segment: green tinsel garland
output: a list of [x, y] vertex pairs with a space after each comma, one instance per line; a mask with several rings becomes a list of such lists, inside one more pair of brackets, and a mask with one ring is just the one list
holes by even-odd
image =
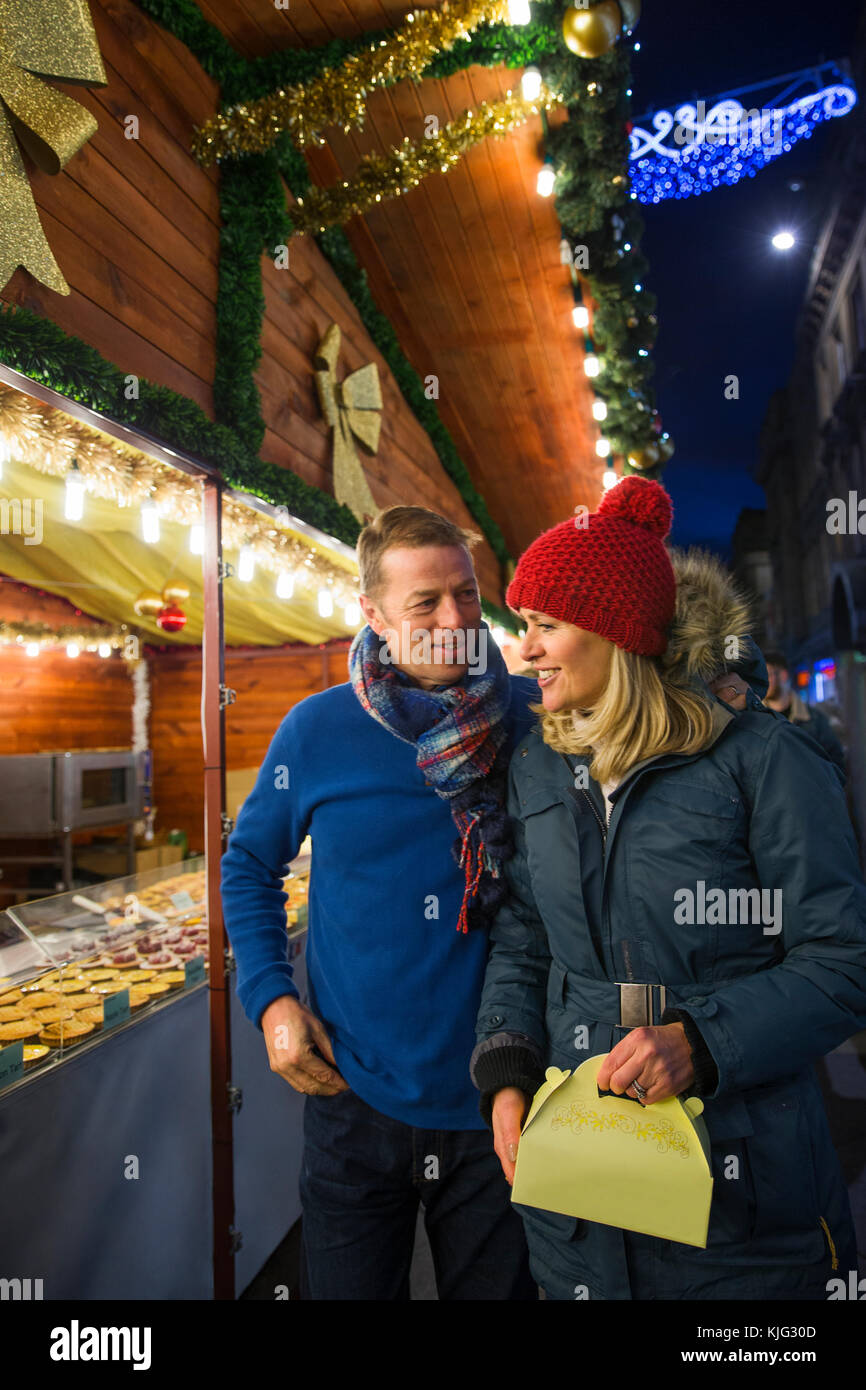
[[348, 544], [355, 545], [360, 528], [351, 510], [289, 471], [258, 459], [233, 430], [210, 420], [193, 400], [141, 378], [138, 399], [126, 399], [126, 376], [94, 348], [60, 329], [56, 324], [21, 307], [0, 303], [0, 359], [17, 371], [94, 410], [219, 469], [227, 484], [277, 505], [286, 505], [291, 513]]

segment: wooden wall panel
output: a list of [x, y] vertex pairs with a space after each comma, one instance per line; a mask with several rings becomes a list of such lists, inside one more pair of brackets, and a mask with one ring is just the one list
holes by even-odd
[[[308, 648], [298, 645], [272, 650], [229, 650], [226, 655], [226, 683], [237, 692], [237, 701], [226, 710], [226, 766], [228, 770], [259, 766], [277, 728], [289, 710], [307, 696], [346, 680], [348, 641], [323, 648]], [[151, 692], [150, 740], [154, 751], [154, 802], [157, 808], [157, 825], [162, 829], [185, 829], [191, 849], [203, 848], [203, 763], [200, 722], [201, 670], [200, 652], [185, 651], [150, 654]]]
[[[69, 297], [53, 293], [19, 269], [0, 296], [50, 319], [93, 346], [125, 373], [143, 376], [189, 397], [212, 417], [220, 222], [218, 169], [201, 170], [188, 150], [193, 128], [215, 112], [220, 91], [188, 51], [130, 0], [92, 0], [91, 8], [109, 83], [103, 87], [69, 89], [97, 118], [98, 132], [56, 178], [30, 168], [33, 192], [48, 238], [71, 289]], [[376, 457], [360, 454], [374, 496], [380, 505], [417, 502], [445, 514], [463, 526], [478, 529], [369, 336], [335, 273], [309, 237], [292, 240], [289, 270], [276, 270], [273, 261], [263, 257], [265, 303], [261, 361], [256, 375], [266, 427], [261, 456], [329, 493], [332, 489], [331, 439], [320, 413], [312, 375], [312, 354], [324, 329], [334, 320], [344, 332], [340, 376], [372, 360], [379, 366], [385, 405], [381, 446]], [[348, 0], [321, 0], [318, 11], [303, 3], [287, 11], [254, 3], [224, 5], [215, 1], [201, 4], [204, 15], [225, 29], [243, 52], [267, 52], [276, 43], [306, 45], [360, 29]], [[483, 594], [495, 602], [503, 602], [499, 564], [486, 542], [474, 552]], [[375, 0], [360, 21], [360, 28], [386, 27], [394, 18]], [[138, 117], [138, 139], [126, 139], [125, 118]]]

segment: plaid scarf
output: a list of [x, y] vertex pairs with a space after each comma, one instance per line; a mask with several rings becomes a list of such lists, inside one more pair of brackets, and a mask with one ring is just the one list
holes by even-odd
[[505, 802], [507, 759], [504, 750], [507, 734], [505, 716], [510, 704], [510, 677], [499, 649], [483, 623], [487, 670], [483, 675], [468, 674], [459, 684], [430, 691], [408, 682], [399, 668], [380, 662], [380, 639], [367, 624], [356, 635], [349, 653], [349, 676], [356, 695], [364, 709], [393, 735], [415, 746], [417, 766], [440, 797], [447, 800], [459, 835], [451, 851], [465, 874], [465, 886], [457, 927], [463, 933], [489, 924], [506, 893], [501, 867], [514, 851]]

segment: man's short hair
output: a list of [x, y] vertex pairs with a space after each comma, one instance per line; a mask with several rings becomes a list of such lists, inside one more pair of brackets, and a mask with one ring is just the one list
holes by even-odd
[[790, 666], [788, 661], [784, 654], [778, 650], [763, 651], [765, 663], [768, 667], [773, 666], [782, 669], [789, 670]]
[[479, 534], [462, 528], [441, 515], [425, 507], [408, 505], [394, 505], [384, 510], [361, 530], [357, 545], [361, 593], [375, 600], [382, 587], [382, 559], [387, 550], [393, 548], [420, 548], [433, 545], [445, 547], [461, 546], [469, 552], [482, 538]]

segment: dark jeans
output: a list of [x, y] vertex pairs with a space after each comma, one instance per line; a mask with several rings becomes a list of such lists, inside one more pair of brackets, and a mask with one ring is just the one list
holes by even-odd
[[347, 1091], [331, 1097], [307, 1096], [304, 1111], [305, 1143], [300, 1182], [303, 1242], [302, 1298], [318, 1300], [409, 1300], [409, 1277], [419, 1200], [423, 1205], [440, 1300], [536, 1300], [539, 1294], [530, 1273], [522, 1221], [510, 1202], [510, 1191], [496, 1156], [489, 1131], [440, 1131], [419, 1129], [384, 1116]]

